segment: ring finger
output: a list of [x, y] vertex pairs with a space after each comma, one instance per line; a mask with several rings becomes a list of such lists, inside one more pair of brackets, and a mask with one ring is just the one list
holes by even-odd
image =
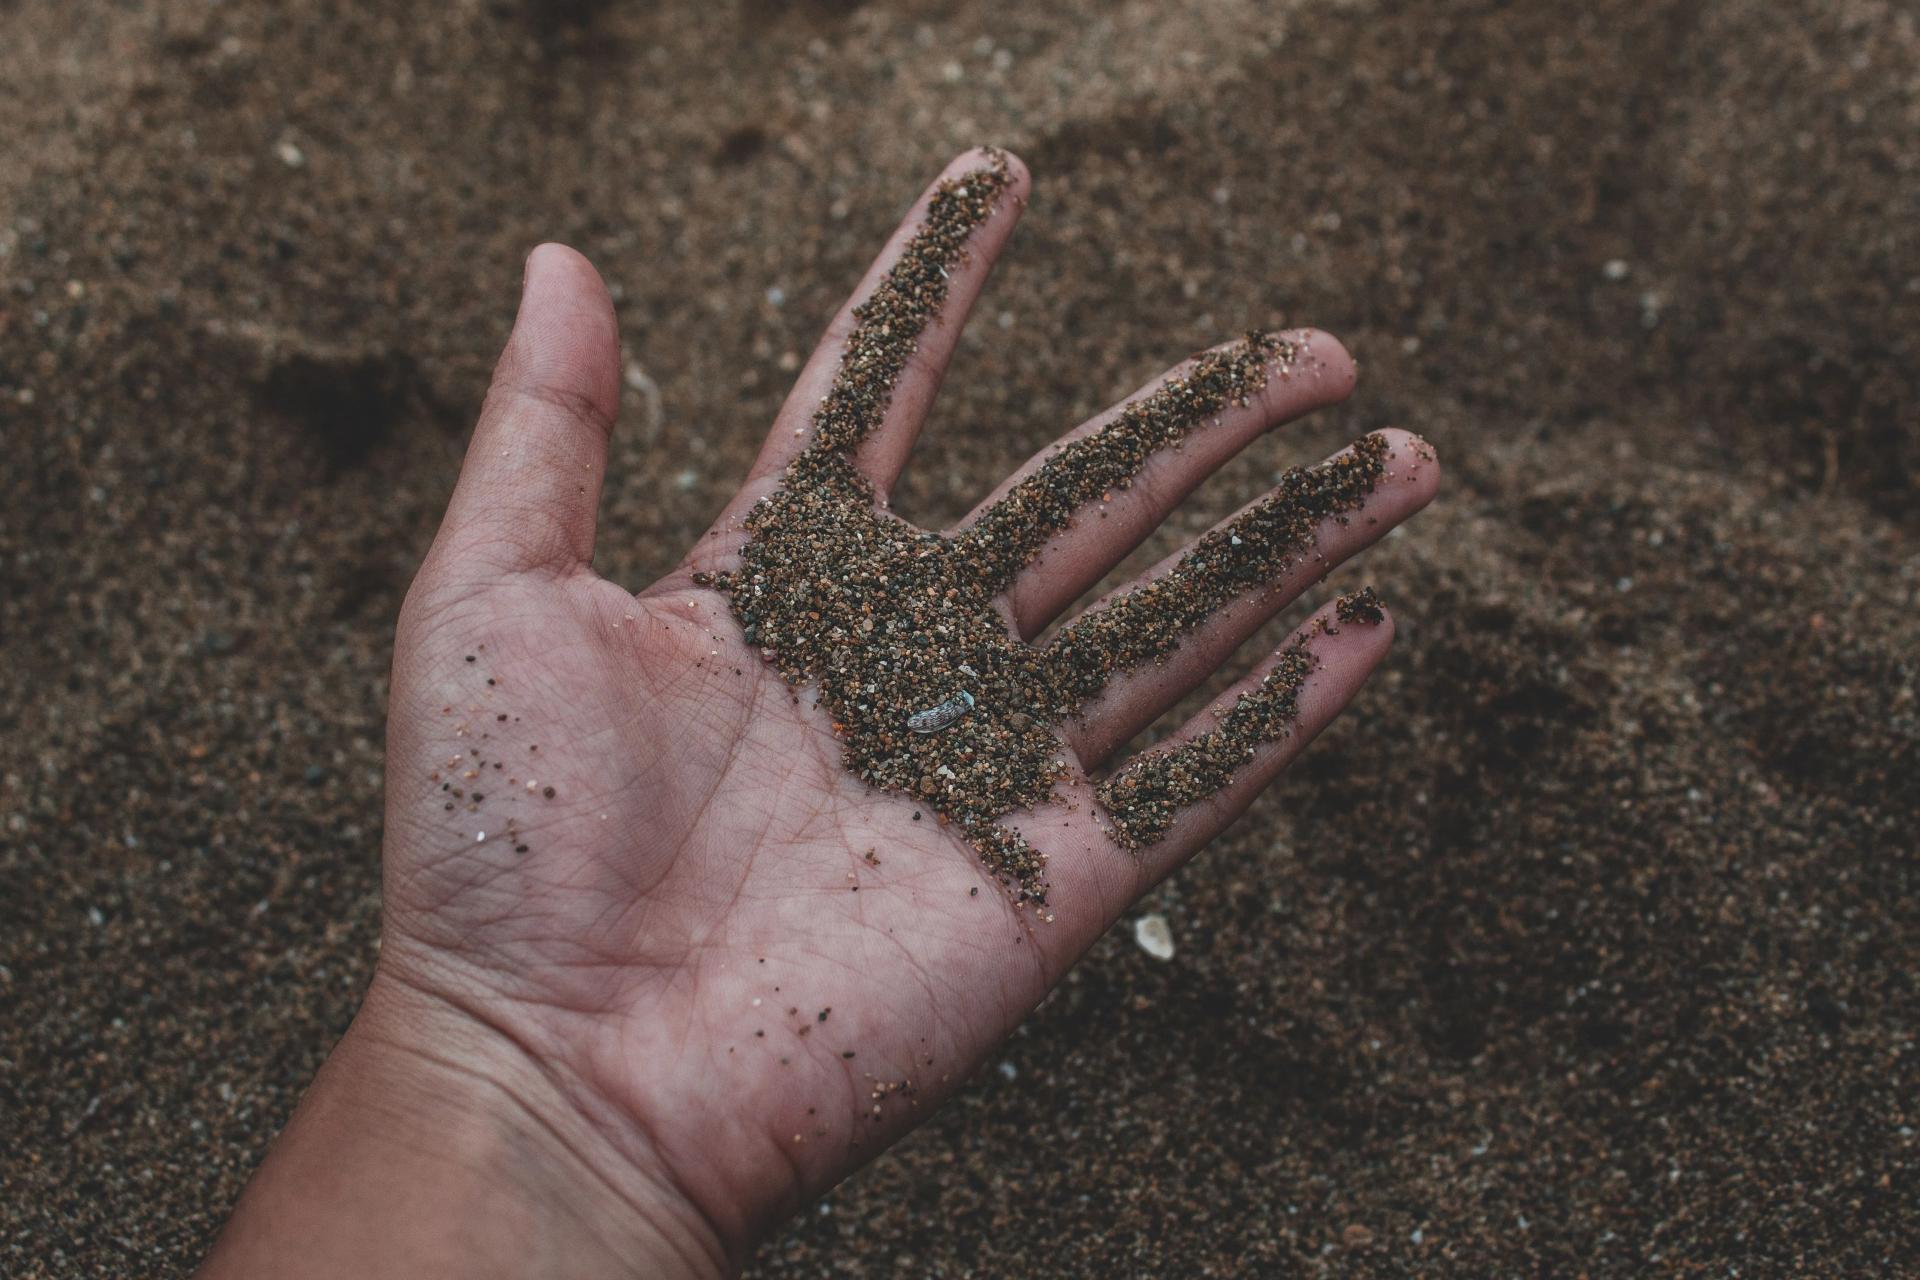
[[[1320, 519], [1308, 544], [1274, 576], [1232, 597], [1184, 635], [1165, 657], [1118, 672], [1062, 729], [1085, 768], [1094, 769], [1218, 668], [1259, 627], [1341, 563], [1377, 541], [1433, 499], [1441, 472], [1429, 446], [1405, 431], [1389, 430], [1376, 433], [1386, 445], [1381, 473], [1364, 500], [1352, 510]], [[1191, 552], [1191, 546], [1163, 560], [1137, 580], [1090, 607], [1072, 627], [1112, 614], [1138, 591], [1178, 569]], [[1214, 527], [1226, 532], [1271, 499], [1271, 494]], [[1336, 464], [1353, 453], [1351, 447], [1322, 465]]]

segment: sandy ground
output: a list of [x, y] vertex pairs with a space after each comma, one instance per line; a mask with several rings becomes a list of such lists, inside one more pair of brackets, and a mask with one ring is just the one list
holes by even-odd
[[1016, 148], [1038, 175], [1034, 205], [972, 331], [898, 505], [931, 520], [955, 516], [1029, 450], [1187, 351], [1276, 319], [1340, 332], [1364, 365], [1352, 403], [1250, 449], [1141, 559], [1257, 493], [1276, 469], [1388, 422], [1424, 431], [1450, 468], [1442, 502], [1330, 586], [1376, 582], [1401, 621], [1396, 655], [1350, 717], [1211, 854], [1153, 896], [1177, 948], [1161, 963], [1116, 929], [962, 1098], [767, 1247], [758, 1275], [1885, 1274], [1920, 1245], [1919, 877], [1920, 29], [1910, 4], [1861, 0], [973, 5], [809, 0], [712, 3], [16, 0], [0, 6], [0, 485], [0, 1270], [9, 1275], [162, 1274], [190, 1266], [352, 1008], [375, 955], [383, 689], [394, 614], [449, 488], [531, 243], [561, 237], [596, 259], [620, 301], [632, 384], [603, 514], [600, 569], [637, 587], [668, 566], [721, 505], [819, 327], [922, 181], [971, 142]]

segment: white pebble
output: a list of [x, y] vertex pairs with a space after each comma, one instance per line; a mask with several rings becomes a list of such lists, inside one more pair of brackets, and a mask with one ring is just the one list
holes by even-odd
[[1154, 913], [1140, 917], [1135, 921], [1134, 930], [1135, 942], [1150, 956], [1163, 961], [1170, 960], [1174, 954], [1174, 942], [1168, 921], [1164, 915]]

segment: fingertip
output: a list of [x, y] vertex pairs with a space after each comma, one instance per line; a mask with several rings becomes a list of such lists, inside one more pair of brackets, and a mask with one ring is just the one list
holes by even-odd
[[1314, 667], [1299, 691], [1298, 717], [1310, 736], [1332, 721], [1355, 698], [1390, 650], [1394, 632], [1393, 619], [1382, 607], [1375, 622], [1368, 617], [1341, 618], [1342, 606], [1351, 596], [1328, 602], [1311, 617], [1280, 655], [1297, 644], [1303, 644], [1311, 655]]
[[984, 145], [969, 149], [955, 157], [946, 167], [942, 175], [943, 179], [957, 177], [984, 169], [1004, 167], [1007, 175], [1006, 192], [1019, 204], [1024, 204], [1031, 190], [1031, 173], [1025, 162], [1013, 152], [992, 145]]
[[1018, 201], [1024, 202], [1030, 194], [1032, 186], [1032, 177], [1030, 169], [1024, 160], [1013, 152], [1003, 150], [999, 153], [1007, 167], [1009, 174], [1009, 189]]
[[1398, 428], [1383, 428], [1371, 434], [1383, 440], [1387, 447], [1387, 465], [1380, 481], [1381, 486], [1392, 486], [1402, 494], [1396, 505], [1404, 508], [1403, 518], [1424, 507], [1437, 493], [1443, 474], [1437, 451], [1422, 437]]
[[1386, 441], [1390, 449], [1398, 453], [1402, 453], [1421, 463], [1438, 466], [1437, 450], [1421, 436], [1407, 430], [1395, 427], [1384, 427], [1372, 432]]
[[1288, 374], [1293, 378], [1305, 377], [1314, 380], [1316, 403], [1324, 405], [1336, 404], [1348, 399], [1357, 384], [1357, 365], [1347, 348], [1332, 334], [1313, 328], [1291, 330], [1284, 335], [1292, 346], [1293, 352]]
[[1391, 646], [1395, 632], [1395, 618], [1369, 586], [1346, 593], [1322, 606], [1307, 623], [1301, 633], [1322, 662], [1345, 666], [1358, 662], [1364, 670], [1377, 662]]
[[1357, 625], [1362, 633], [1371, 635], [1377, 652], [1382, 655], [1390, 649], [1397, 633], [1396, 622], [1390, 610], [1382, 603], [1376, 602], [1379, 616], [1377, 620], [1361, 622]]
[[611, 298], [603, 279], [589, 259], [573, 248], [558, 242], [542, 242], [534, 247], [527, 256], [523, 270], [523, 295], [536, 291], [565, 290], [568, 295], [605, 302], [611, 312]]

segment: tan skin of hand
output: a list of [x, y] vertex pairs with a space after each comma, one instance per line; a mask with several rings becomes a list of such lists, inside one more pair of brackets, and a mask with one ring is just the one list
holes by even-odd
[[[803, 443], [852, 319], [843, 309], [797, 384], [742, 492], [676, 571], [636, 596], [591, 570], [595, 515], [619, 393], [619, 342], [606, 289], [583, 257], [549, 244], [529, 258], [522, 301], [445, 520], [399, 618], [389, 715], [382, 952], [365, 1004], [252, 1182], [204, 1269], [207, 1276], [709, 1275], [731, 1273], [783, 1218], [899, 1138], [967, 1077], [1137, 896], [1205, 845], [1343, 707], [1387, 648], [1391, 623], [1313, 635], [1319, 667], [1301, 692], [1299, 725], [1148, 851], [1127, 853], [1095, 822], [1089, 774], [1326, 569], [1426, 503], [1439, 474], [1429, 459], [1380, 488], [1359, 518], [1322, 539], [1324, 559], [1238, 608], [1154, 671], [1121, 683], [1061, 736], [1073, 774], [1052, 807], [1007, 818], [1049, 856], [1050, 904], [1018, 908], [924, 803], [861, 786], [841, 766], [839, 741], [807, 689], [789, 687], [744, 640], [724, 598], [692, 577], [729, 566], [746, 535], [740, 521]], [[1076, 522], [1006, 595], [1009, 629], [1029, 638], [1103, 575], [1207, 472], [1274, 424], [1347, 394], [1352, 364], [1326, 335], [1301, 333], [1307, 363], [1150, 472], [1101, 519]], [[859, 459], [884, 496], [925, 416], [963, 320], [1026, 197], [1018, 162], [1014, 190], [972, 240], [946, 305]], [[854, 297], [870, 291], [919, 219], [923, 195]]]

